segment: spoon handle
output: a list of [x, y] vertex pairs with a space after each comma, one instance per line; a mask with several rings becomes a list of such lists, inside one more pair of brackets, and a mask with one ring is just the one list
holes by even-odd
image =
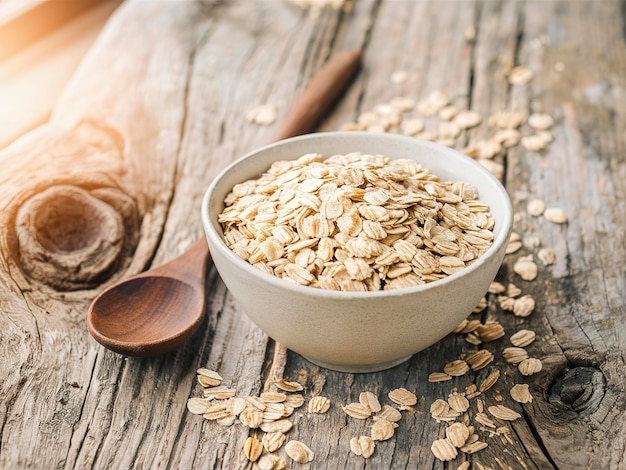
[[197, 284], [198, 278], [203, 275], [206, 271], [207, 264], [211, 258], [206, 238], [202, 237], [197, 241], [186, 251], [183, 254], [167, 263], [138, 275], [137, 277], [148, 277], [161, 274], [166, 277], [173, 277], [193, 285]]
[[360, 69], [361, 53], [360, 49], [341, 53], [328, 61], [313, 77], [285, 119], [279, 131], [275, 134], [274, 141], [276, 141], [310, 132], [327, 111], [352, 81], [356, 73]]
[[[317, 123], [351, 82], [360, 66], [361, 56], [361, 51], [355, 50], [342, 53], [331, 59], [315, 74], [295, 104], [273, 139], [275, 141], [303, 134], [312, 131]], [[203, 236], [172, 264], [168, 263], [160, 267], [155, 268], [152, 273], [161, 271], [171, 276], [174, 272], [180, 279], [191, 283], [194, 279], [198, 279], [198, 273], [204, 273], [210, 256], [206, 240]]]

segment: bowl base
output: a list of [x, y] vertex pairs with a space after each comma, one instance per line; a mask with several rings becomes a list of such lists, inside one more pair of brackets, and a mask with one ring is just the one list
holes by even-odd
[[328, 369], [341, 372], [350, 373], [365, 373], [376, 372], [392, 368], [406, 361], [412, 357], [412, 355], [396, 360], [372, 365], [350, 365], [334, 364], [322, 362], [303, 356], [306, 360], [318, 366]]

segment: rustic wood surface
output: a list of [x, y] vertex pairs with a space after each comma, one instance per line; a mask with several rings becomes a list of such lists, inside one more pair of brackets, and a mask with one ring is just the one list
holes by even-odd
[[[277, 376], [302, 381], [307, 397], [321, 389], [334, 403], [327, 415], [310, 417], [303, 408], [295, 411], [289, 438], [306, 442], [316, 454], [308, 468], [455, 468], [467, 459], [473, 468], [579, 468], [616, 469], [626, 467], [625, 381], [626, 322], [626, 59], [624, 7], [620, 1], [461, 1], [359, 0], [349, 9], [326, 8], [316, 13], [288, 1], [273, 0], [245, 1], [126, 2], [118, 9], [60, 99], [49, 123], [23, 137], [0, 156], [0, 468], [250, 468], [241, 449], [250, 432], [242, 426], [222, 427], [187, 412], [187, 399], [201, 394], [194, 372], [199, 366], [215, 369], [242, 395], [260, 393]], [[536, 312], [524, 319], [501, 311], [492, 295], [483, 318], [494, 317], [503, 324], [508, 336], [483, 346], [497, 357], [488, 368], [443, 383], [429, 383], [426, 377], [460, 355], [478, 349], [453, 334], [396, 368], [378, 373], [351, 375], [320, 369], [295, 354], [282, 351], [244, 316], [212, 269], [207, 285], [210, 296], [206, 321], [190, 342], [172, 354], [150, 360], [124, 357], [103, 349], [87, 333], [84, 316], [90, 302], [106, 285], [177, 256], [203, 235], [198, 210], [205, 188], [220, 169], [244, 153], [269, 141], [279, 124], [265, 127], [248, 124], [244, 115], [253, 105], [271, 103], [284, 116], [313, 73], [334, 53], [355, 48], [364, 50], [364, 69], [320, 129], [336, 129], [372, 107], [400, 95], [418, 99], [437, 89], [449, 93], [456, 105], [480, 111], [485, 122], [459, 140], [458, 149], [491, 133], [486, 117], [498, 109], [544, 111], [555, 117], [554, 141], [540, 154], [516, 146], [498, 161], [516, 212], [515, 229], [527, 241], [522, 250], [506, 258], [497, 280], [514, 283], [536, 299]], [[478, 431], [490, 446], [470, 456], [461, 455], [449, 464], [435, 459], [429, 447], [446, 429], [430, 417], [429, 404], [482, 379], [494, 368], [503, 371], [498, 383], [480, 398], [494, 405], [498, 394], [523, 417], [503, 426], [510, 429], [508, 439]], [[386, 392], [402, 386], [417, 393], [415, 412], [405, 414], [393, 438], [380, 444], [367, 462], [349, 452], [349, 439], [368, 432], [367, 423], [346, 417], [340, 406], [357, 400], [360, 391], [371, 390], [387, 403]], [[501, 358], [510, 334], [522, 328], [535, 330], [538, 338], [527, 350], [544, 363], [542, 372], [526, 378]], [[511, 269], [518, 256], [536, 253], [535, 239], [556, 251], [556, 264], [540, 268], [536, 281], [522, 281]], [[526, 202], [535, 197], [567, 210], [569, 223], [559, 226], [526, 214]], [[536, 75], [527, 86], [510, 86], [502, 69], [506, 63], [527, 65]], [[534, 402], [520, 406], [507, 393], [514, 383], [529, 383]], [[407, 71], [407, 81], [394, 84], [389, 77], [398, 70]]]

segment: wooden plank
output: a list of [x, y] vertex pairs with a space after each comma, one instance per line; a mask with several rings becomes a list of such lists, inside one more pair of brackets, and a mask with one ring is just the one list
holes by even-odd
[[[0, 375], [0, 467], [127, 468], [235, 468], [250, 467], [241, 450], [251, 431], [242, 426], [222, 427], [185, 411], [187, 398], [201, 394], [195, 379], [196, 367], [214, 368], [242, 395], [255, 394], [270, 386], [272, 374], [303, 382], [307, 397], [321, 392], [334, 403], [327, 415], [311, 416], [302, 408], [293, 413], [289, 439], [301, 439], [317, 453], [311, 468], [455, 468], [467, 459], [474, 468], [618, 468], [623, 459], [624, 447], [624, 291], [625, 234], [624, 86], [625, 56], [618, 2], [460, 2], [443, 9], [440, 2], [356, 1], [350, 11], [327, 9], [314, 16], [292, 4], [269, 0], [261, 2], [128, 2], [115, 14], [56, 106], [50, 122], [0, 154], [0, 226], [5, 228], [0, 240]], [[245, 113], [256, 104], [271, 103], [284, 115], [315, 70], [337, 51], [360, 46], [366, 53], [363, 73], [322, 128], [331, 130], [399, 94], [419, 99], [435, 89], [445, 90], [458, 106], [479, 110], [485, 121], [461, 140], [458, 147], [492, 135], [486, 116], [500, 109], [544, 110], [556, 117], [555, 142], [541, 155], [516, 147], [499, 159], [516, 212], [516, 230], [525, 236], [526, 247], [506, 259], [497, 280], [514, 283], [537, 300], [536, 312], [524, 319], [503, 312], [491, 294], [488, 309], [474, 319], [501, 321], [507, 337], [475, 347], [453, 334], [390, 371], [354, 375], [322, 370], [293, 353], [275, 356], [276, 345], [246, 318], [213, 270], [206, 287], [211, 294], [205, 324], [186, 346], [164, 357], [146, 360], [124, 358], [101, 348], [87, 334], [83, 318], [89, 301], [108, 283], [175, 257], [203, 234], [197, 214], [203, 192], [216, 172], [248, 150], [268, 142], [278, 126], [259, 127], [245, 122]], [[19, 209], [47, 188], [73, 185], [113, 206], [123, 217], [123, 231], [117, 265], [94, 280], [70, 279], [66, 270], [52, 270], [49, 277], [37, 278], [20, 252], [20, 238], [29, 234]], [[480, 396], [486, 406], [502, 403], [523, 414], [513, 423], [498, 422], [510, 432], [495, 436], [476, 427], [488, 448], [444, 465], [429, 450], [433, 440], [444, 436], [446, 425], [430, 418], [430, 403], [481, 381], [496, 368], [503, 373], [495, 386]], [[340, 409], [367, 389], [389, 404], [387, 392], [400, 386], [416, 392], [419, 400], [413, 411], [405, 412], [394, 437], [379, 444], [369, 462], [348, 452], [351, 437], [369, 433], [370, 422], [351, 419]], [[523, 327], [538, 332], [528, 352], [543, 361], [543, 372], [526, 378], [501, 358], [511, 334]], [[493, 351], [496, 360], [486, 368], [443, 383], [428, 383], [427, 376], [448, 362], [478, 349]], [[537, 281], [525, 282], [511, 271], [518, 256], [537, 252], [534, 236], [557, 252], [556, 265], [541, 268]], [[558, 226], [525, 214], [526, 202], [534, 196], [567, 209], [569, 224]], [[506, 63], [529, 65], [536, 77], [527, 87], [510, 87], [502, 67]], [[520, 406], [509, 397], [514, 383], [529, 383], [534, 401]], [[400, 84], [389, 81], [392, 72], [404, 69], [409, 79]], [[468, 415], [471, 423], [479, 408], [474, 398]], [[467, 41], [468, 27], [476, 30], [476, 39]]]

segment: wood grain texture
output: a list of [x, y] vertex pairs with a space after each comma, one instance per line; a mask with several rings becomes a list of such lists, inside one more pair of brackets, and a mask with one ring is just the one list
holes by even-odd
[[[447, 465], [435, 459], [429, 447], [446, 429], [429, 416], [430, 403], [482, 380], [492, 368], [504, 372], [495, 387], [481, 396], [487, 405], [496, 404], [496, 392], [523, 417], [510, 424], [509, 440], [486, 435], [487, 449], [467, 457], [473, 468], [622, 468], [626, 457], [625, 426], [626, 276], [626, 169], [624, 131], [626, 120], [626, 51], [622, 13], [618, 1], [457, 1], [364, 0], [354, 3], [350, 11], [326, 9], [314, 16], [290, 2], [271, 0], [260, 2], [126, 2], [114, 15], [55, 108], [51, 121], [0, 154], [0, 359], [0, 468], [247, 468], [241, 448], [250, 433], [241, 426], [223, 428], [186, 411], [187, 398], [201, 394], [194, 375], [197, 367], [214, 368], [243, 396], [270, 387], [270, 375], [304, 382], [306, 394], [322, 393], [334, 403], [328, 414], [310, 417], [303, 408], [295, 412], [289, 438], [302, 440], [317, 454], [310, 468], [457, 468], [463, 456]], [[536, 299], [537, 310], [525, 320], [501, 311], [493, 297], [482, 319], [494, 317], [503, 324], [508, 337], [475, 348], [454, 334], [390, 371], [352, 375], [319, 369], [292, 352], [285, 354], [241, 313], [214, 271], [209, 272], [207, 320], [187, 345], [163, 357], [146, 360], [124, 358], [101, 348], [88, 335], [83, 319], [89, 302], [105, 285], [178, 256], [202, 234], [198, 211], [205, 188], [217, 172], [240, 155], [269, 141], [279, 125], [259, 128], [244, 121], [245, 113], [256, 104], [271, 103], [283, 117], [313, 74], [333, 54], [357, 47], [364, 51], [364, 70], [320, 129], [336, 129], [362, 112], [401, 94], [418, 99], [435, 90], [446, 90], [457, 106], [479, 110], [485, 121], [464, 139], [469, 142], [491, 135], [486, 116], [501, 108], [545, 111], [555, 117], [554, 142], [539, 155], [517, 146], [500, 159], [516, 214], [515, 228], [528, 243], [520, 252], [507, 256], [497, 280], [514, 283]], [[77, 187], [124, 215], [120, 256], [93, 286], [58, 287], [24, 269], [16, 222], [19, 208], [47, 188]], [[361, 390], [373, 391], [386, 403], [389, 390], [402, 386], [417, 393], [415, 412], [405, 414], [393, 439], [381, 443], [368, 462], [349, 453], [349, 439], [370, 432], [365, 422], [348, 418], [339, 406], [357, 400]], [[543, 361], [543, 371], [527, 379], [501, 358], [510, 334], [524, 327], [536, 331], [537, 339], [527, 350]], [[441, 383], [428, 383], [427, 376], [455, 358], [480, 348], [491, 350], [497, 359], [484, 370]], [[511, 269], [518, 256], [537, 253], [532, 238], [555, 250], [557, 263], [540, 269], [536, 281], [522, 281]], [[569, 223], [559, 226], [525, 213], [526, 202], [535, 197], [567, 210]], [[501, 63], [525, 64], [535, 72], [535, 79], [526, 87], [509, 86]], [[534, 402], [522, 405], [512, 401], [507, 391], [516, 383], [529, 383]], [[399, 69], [409, 73], [405, 83], [393, 84], [389, 76]], [[477, 32], [473, 42], [465, 39], [468, 26]]]

